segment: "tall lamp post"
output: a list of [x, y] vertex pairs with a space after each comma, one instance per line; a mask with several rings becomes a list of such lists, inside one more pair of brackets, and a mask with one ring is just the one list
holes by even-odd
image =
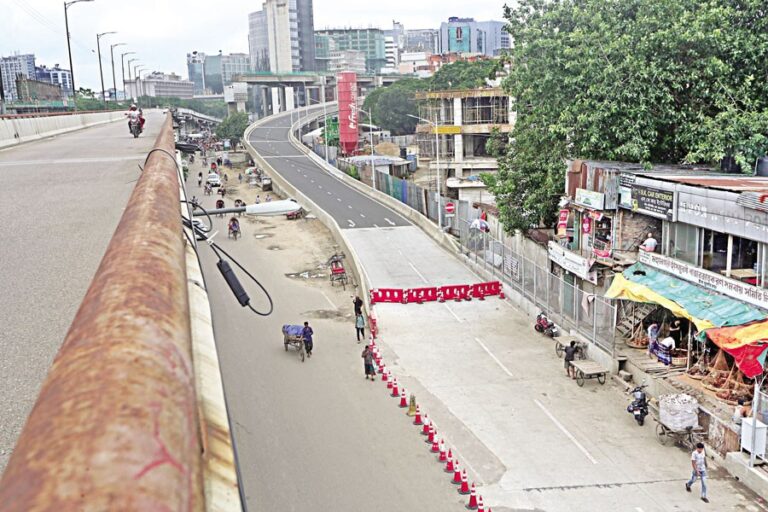
[[439, 140], [438, 127], [437, 123], [411, 114], [406, 114], [409, 116], [432, 126], [435, 134], [436, 152], [436, 163], [437, 171], [436, 175], [437, 189], [437, 197], [438, 211], [437, 215], [438, 219], [438, 225], [441, 231], [442, 229], [442, 209], [441, 186], [441, 181], [440, 177], [441, 175], [439, 153]]
[[112, 68], [113, 82], [113, 88], [115, 96], [115, 102], [117, 102], [117, 96], [116, 79], [115, 75], [114, 54], [114, 48], [120, 46], [125, 46], [127, 43], [116, 43], [111, 45], [110, 46], [111, 64]]
[[[124, 58], [126, 55], [135, 54], [135, 52], [124, 52], [126, 53], [121, 53], [121, 66], [122, 82], [124, 95], [124, 99], [127, 99], [126, 85], [125, 76], [125, 60]], [[130, 70], [130, 59], [129, 61], [129, 72]]]
[[364, 113], [368, 116], [369, 120], [369, 130], [370, 143], [371, 151], [370, 160], [372, 172], [372, 179], [373, 189], [377, 191], [375, 165], [373, 140], [372, 129], [373, 125], [371, 113], [361, 108], [357, 107], [357, 110]]
[[136, 90], [137, 104], [139, 101], [143, 91], [139, 91], [140, 73], [146, 70], [146, 68], [138, 65], [134, 67], [134, 74], [135, 82], [134, 82]]
[[64, 2], [65, 20], [65, 30], [67, 39], [67, 43], [69, 60], [70, 74], [73, 95], [74, 107], [77, 111], [76, 97], [77, 91], [75, 86], [74, 73], [70, 41], [70, 34], [68, 26], [68, 8], [72, 5], [81, 2], [90, 2], [95, 0], [74, 0]]
[[129, 83], [133, 82], [133, 79], [131, 73], [131, 63], [134, 62], [140, 62], [140, 59], [136, 58], [132, 58], [134, 59], [128, 59], [128, 81]]
[[99, 65], [101, 85], [101, 99], [105, 104], [105, 108], [106, 106], [105, 90], [103, 74], [100, 47], [100, 40], [103, 36], [112, 34], [116, 34], [118, 32], [112, 31], [109, 32], [97, 33], [97, 48]]

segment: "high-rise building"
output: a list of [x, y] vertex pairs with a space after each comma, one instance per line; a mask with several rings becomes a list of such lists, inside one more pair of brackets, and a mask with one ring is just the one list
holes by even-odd
[[251, 66], [254, 71], [270, 71], [269, 56], [269, 40], [266, 13], [264, 10], [254, 12], [249, 14], [249, 32], [248, 37]]
[[[356, 50], [365, 52], [366, 58], [366, 73], [377, 73], [387, 65], [385, 49], [384, 35], [382, 30], [377, 28], [365, 28], [363, 29], [331, 29], [319, 30], [315, 32], [316, 50], [316, 57], [321, 67], [328, 67], [323, 65], [322, 61], [330, 59], [330, 53], [335, 51]], [[320, 53], [327, 47], [328, 54]], [[325, 39], [329, 40], [326, 46]]]
[[392, 36], [385, 36], [385, 51], [386, 65], [385, 69], [390, 72], [395, 72], [399, 64], [400, 51], [395, 40]]
[[44, 65], [35, 67], [35, 74], [37, 80], [60, 86], [62, 92], [65, 96], [70, 97], [72, 96], [72, 78], [70, 70], [60, 68], [59, 64], [55, 64], [54, 68], [49, 68]]
[[411, 30], [406, 30], [403, 51], [409, 53], [425, 52], [435, 54], [433, 53], [438, 53], [438, 45], [439, 31], [435, 29], [413, 29]]
[[366, 60], [364, 52], [356, 50], [342, 50], [331, 52], [327, 71], [333, 73], [348, 72], [352, 72], [363, 75], [366, 71]]
[[490, 21], [478, 22], [471, 18], [450, 17], [447, 22], [441, 23], [439, 42], [439, 53], [478, 53], [490, 56], [498, 56], [503, 50], [511, 48], [511, 39], [508, 33], [504, 30], [505, 24], [500, 21]]
[[193, 98], [194, 89], [194, 83], [190, 81], [181, 79], [182, 77], [172, 73], [153, 72], [140, 79], [134, 79], [126, 82], [127, 93], [129, 97], [139, 97], [141, 96], [162, 97]]
[[18, 95], [16, 85], [16, 80], [18, 75], [22, 75], [27, 78], [33, 80], [36, 78], [35, 67], [35, 54], [17, 54], [5, 57], [0, 57], [0, 72], [2, 75], [2, 81], [5, 101], [18, 101]]
[[247, 74], [251, 69], [250, 58], [249, 54], [241, 53], [234, 53], [221, 56], [221, 67], [222, 81], [224, 86], [230, 85], [237, 76]]
[[254, 69], [279, 73], [305, 71], [312, 71], [316, 70], [315, 55], [313, 9], [312, 0], [266, 0], [263, 4], [262, 10], [249, 14], [249, 52]]
[[206, 88], [204, 73], [204, 69], [206, 54], [201, 52], [194, 51], [187, 54], [187, 60], [188, 78], [194, 85], [193, 89], [195, 95], [203, 95]]

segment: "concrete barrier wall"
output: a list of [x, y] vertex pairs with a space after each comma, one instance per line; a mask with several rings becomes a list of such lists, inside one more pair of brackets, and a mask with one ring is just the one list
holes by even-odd
[[126, 119], [124, 111], [101, 112], [80, 114], [33, 117], [4, 118], [0, 120], [0, 148], [7, 147], [61, 134], [88, 127]]

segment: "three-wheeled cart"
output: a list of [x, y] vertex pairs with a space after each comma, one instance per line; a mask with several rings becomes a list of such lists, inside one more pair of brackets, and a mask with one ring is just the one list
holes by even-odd
[[299, 325], [284, 325], [282, 329], [284, 337], [284, 343], [285, 351], [288, 351], [289, 345], [295, 347], [298, 351], [299, 358], [303, 363], [305, 359], [305, 346], [303, 336], [303, 326]]
[[576, 371], [576, 380], [579, 387], [583, 386], [586, 379], [591, 379], [596, 378], [602, 386], [605, 382], [608, 371], [599, 364], [590, 360], [575, 360], [571, 362]]
[[329, 277], [332, 287], [336, 282], [341, 283], [344, 290], [348, 282], [348, 277], [342, 262], [345, 257], [344, 253], [336, 253], [328, 259], [327, 265], [330, 271]]
[[[577, 342], [575, 346], [576, 350], [575, 355], [575, 359], [586, 359], [587, 344], [577, 340], [573, 340]], [[561, 341], [557, 338], [555, 338], [555, 349], [556, 355], [560, 358], [562, 358], [564, 353], [565, 348], [570, 345], [570, 339], [568, 340]]]

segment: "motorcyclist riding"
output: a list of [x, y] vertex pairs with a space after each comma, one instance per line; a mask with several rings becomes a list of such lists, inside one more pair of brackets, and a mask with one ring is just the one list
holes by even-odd
[[131, 104], [130, 108], [127, 114], [129, 121], [128, 125], [130, 133], [132, 123], [138, 121], [140, 127], [140, 131], [143, 132], [143, 128], [145, 123], [145, 119], [144, 119], [142, 110], [138, 109], [135, 104]]

